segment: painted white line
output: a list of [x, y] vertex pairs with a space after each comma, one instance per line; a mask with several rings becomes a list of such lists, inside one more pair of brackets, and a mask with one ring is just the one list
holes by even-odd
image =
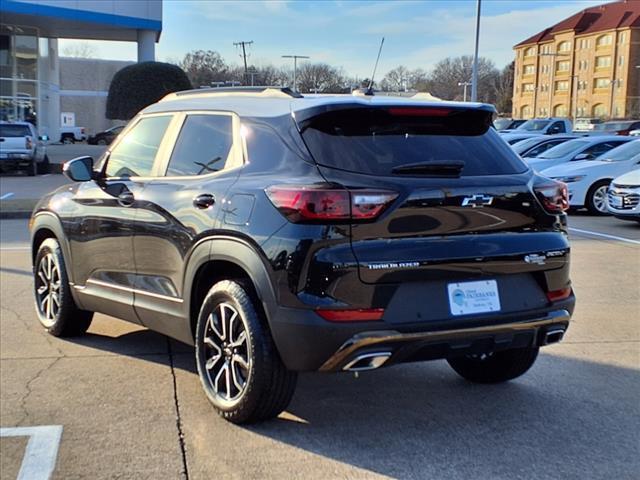
[[640, 241], [612, 235], [597, 232], [586, 230], [579, 229], [570, 227], [569, 230], [578, 233], [599, 237], [610, 239], [633, 244], [640, 245]]
[[11, 428], [0, 428], [0, 437], [17, 437], [28, 436], [29, 438], [25, 452], [17, 478], [17, 480], [48, 480], [53, 472], [55, 467], [58, 451], [63, 429], [61, 425], [53, 425], [51, 426], [19, 427]]
[[1, 197], [0, 195], [0, 200], [4, 200], [9, 198], [15, 194], [13, 192], [9, 192], [5, 194], [4, 193]]
[[19, 247], [0, 247], [0, 251], [26, 251], [30, 250], [30, 247], [28, 246], [21, 246]]
[[51, 175], [52, 174], [43, 174], [39, 176], [42, 178], [47, 177]]

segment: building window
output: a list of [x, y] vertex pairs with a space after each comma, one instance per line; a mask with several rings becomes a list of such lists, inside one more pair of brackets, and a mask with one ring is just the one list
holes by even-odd
[[609, 34], [606, 35], [603, 35], [597, 38], [596, 41], [596, 48], [612, 45], [612, 36]]
[[563, 41], [565, 42], [561, 42], [558, 46], [558, 52], [569, 52], [571, 49], [571, 43], [567, 41]]
[[624, 42], [626, 38], [625, 32], [621, 32], [619, 35], [619, 42], [620, 44], [624, 43]]
[[604, 104], [597, 104], [593, 106], [593, 110], [592, 110], [594, 118], [595, 117], [601, 117], [605, 116], [607, 112], [606, 107]]
[[554, 108], [554, 116], [557, 117], [565, 117], [567, 114], [567, 109], [566, 105], [560, 104], [561, 105], [556, 105]]
[[569, 87], [569, 82], [565, 80], [563, 81], [559, 81], [555, 82], [555, 91], [557, 92], [564, 91], [568, 91]]
[[528, 47], [524, 52], [524, 56], [527, 57], [531, 57], [536, 55], [535, 51], [535, 47]]
[[609, 56], [598, 56], [600, 57], [596, 57], [596, 61], [595, 64], [597, 69], [603, 68], [607, 68], [611, 66], [611, 57]]
[[523, 69], [523, 74], [526, 75], [531, 75], [535, 73], [535, 65], [525, 65]]
[[530, 106], [526, 105], [525, 105], [521, 107], [521, 113], [520, 117], [523, 118], [529, 117], [531, 115], [531, 111]]
[[561, 61], [556, 62], [556, 72], [568, 72], [570, 68], [570, 62], [565, 60]]
[[522, 85], [522, 88], [523, 92], [528, 93], [532, 92], [534, 91], [534, 87], [533, 83], [526, 83]]
[[607, 88], [610, 86], [610, 79], [606, 78], [596, 78], [594, 81], [594, 85], [596, 89], [600, 89]]
[[622, 67], [624, 64], [624, 56], [620, 55], [618, 59], [618, 66]]

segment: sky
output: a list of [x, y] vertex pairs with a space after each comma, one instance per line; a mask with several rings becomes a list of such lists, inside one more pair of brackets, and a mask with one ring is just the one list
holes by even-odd
[[[380, 76], [399, 65], [427, 70], [447, 56], [473, 55], [476, 6], [476, 0], [382, 1], [332, 0], [314, 1], [269, 1], [163, 0], [163, 30], [156, 48], [156, 58], [160, 61], [179, 61], [189, 50], [217, 50], [227, 63], [240, 64], [242, 60], [233, 42], [251, 41], [249, 62], [255, 65], [289, 65], [280, 55], [291, 54], [311, 56], [311, 62], [324, 62], [344, 69], [345, 73], [363, 78], [371, 75], [381, 37], [386, 37], [378, 71]], [[479, 54], [490, 59], [500, 68], [514, 59], [513, 45], [583, 9], [604, 2], [589, 0], [482, 0]], [[117, 42], [90, 42], [95, 48], [97, 58], [136, 60], [136, 43]], [[61, 53], [72, 40], [61, 40]]]

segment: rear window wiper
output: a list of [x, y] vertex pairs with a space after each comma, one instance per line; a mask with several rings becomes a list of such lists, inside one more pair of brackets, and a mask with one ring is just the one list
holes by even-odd
[[400, 165], [392, 168], [391, 173], [401, 175], [414, 175], [440, 177], [459, 177], [461, 172], [465, 165], [465, 162], [460, 160], [445, 160], [441, 161], [424, 163], [415, 163]]

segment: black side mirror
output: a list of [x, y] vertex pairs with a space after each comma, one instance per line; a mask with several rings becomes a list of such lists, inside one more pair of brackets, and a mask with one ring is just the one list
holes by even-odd
[[84, 182], [92, 180], [94, 175], [93, 168], [94, 161], [92, 157], [88, 156], [84, 156], [75, 158], [64, 163], [63, 168], [63, 173], [71, 180], [77, 182]]
[[44, 141], [45, 142], [49, 140], [49, 139], [48, 135], [42, 135], [37, 138], [41, 141]]

